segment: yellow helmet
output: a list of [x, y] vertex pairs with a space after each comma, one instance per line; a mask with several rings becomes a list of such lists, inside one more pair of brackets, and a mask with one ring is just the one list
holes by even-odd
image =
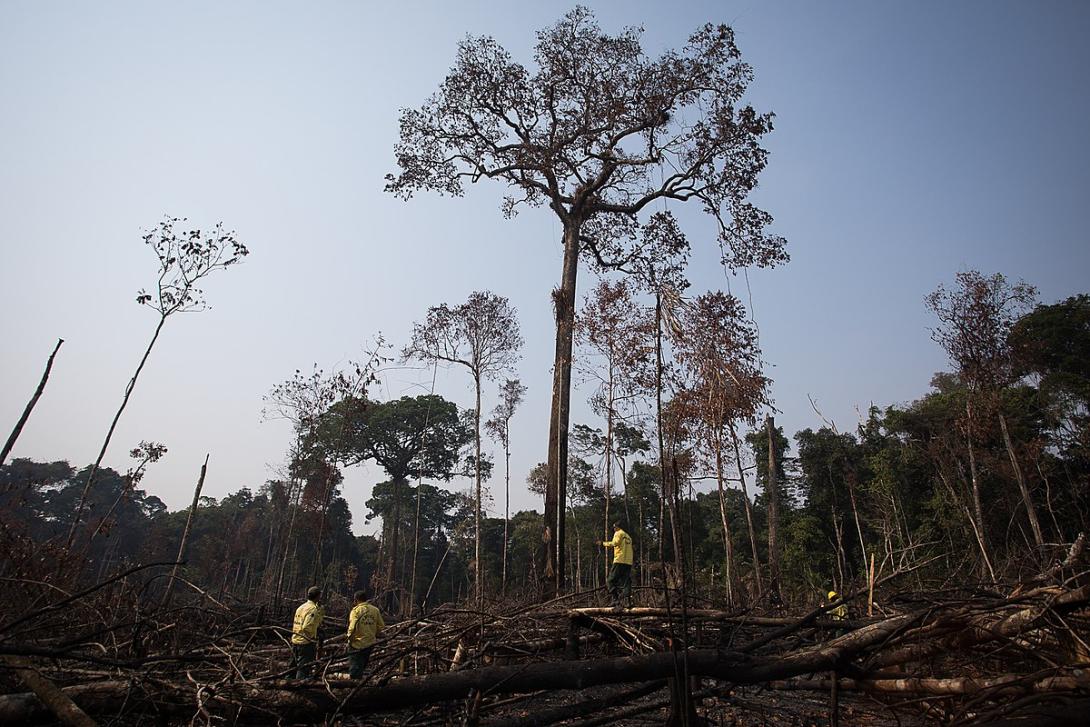
[[836, 599], [838, 594], [834, 591], [829, 591], [827, 597], [830, 600]]

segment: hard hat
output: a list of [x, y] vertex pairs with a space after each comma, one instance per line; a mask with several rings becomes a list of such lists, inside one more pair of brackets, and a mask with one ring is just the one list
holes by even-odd
[[834, 599], [837, 597], [837, 593], [834, 591], [829, 591], [827, 597], [830, 600]]

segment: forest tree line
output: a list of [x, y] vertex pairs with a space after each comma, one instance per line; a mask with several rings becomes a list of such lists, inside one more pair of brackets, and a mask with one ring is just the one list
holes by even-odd
[[[933, 338], [950, 353], [951, 371], [936, 373], [929, 390], [907, 405], [871, 407], [851, 432], [830, 424], [788, 435], [759, 413], [771, 384], [763, 375], [752, 323], [738, 300], [719, 292], [675, 301], [669, 324], [655, 326], [654, 314], [624, 283], [601, 282], [584, 300], [576, 324], [593, 422], [573, 425], [567, 466], [567, 577], [573, 591], [598, 587], [604, 583], [608, 553], [600, 544], [612, 521], [623, 521], [636, 543], [635, 583], [647, 587], [688, 573], [690, 587], [738, 606], [769, 597], [812, 603], [826, 590], [848, 591], [863, 585], [871, 568], [876, 578], [908, 572], [917, 583], [963, 585], [1016, 579], [1057, 554], [1053, 550], [1086, 530], [1090, 513], [1090, 295], [1034, 306], [1034, 290], [1003, 277], [961, 272], [950, 289], [940, 287], [925, 302], [935, 315]], [[479, 408], [463, 411], [436, 393], [381, 401], [370, 397], [375, 371], [383, 355], [333, 373], [298, 373], [270, 392], [270, 409], [292, 419], [294, 435], [283, 477], [218, 498], [200, 497], [181, 576], [217, 598], [248, 601], [295, 596], [313, 582], [344, 594], [369, 585], [403, 611], [482, 596], [539, 597], [544, 577], [540, 513], [508, 512], [507, 498], [498, 498], [511, 445], [508, 437], [524, 389], [515, 378], [501, 383], [499, 403], [483, 426]], [[189, 509], [172, 512], [142, 483], [167, 448], [149, 441], [132, 450], [132, 467], [125, 473], [101, 468], [85, 493], [90, 467], [78, 470], [68, 463], [14, 460], [0, 469], [0, 520], [9, 577], [60, 546], [72, 523], [72, 514], [84, 499], [79, 543], [85, 543], [86, 575], [97, 579], [136, 563], [173, 561]], [[389, 477], [374, 486], [364, 519], [382, 521], [376, 535], [353, 536], [352, 514], [341, 493], [344, 469], [374, 460]], [[508, 517], [477, 515], [488, 508], [489, 488], [463, 491], [451, 484], [458, 477], [491, 482], [492, 500]], [[524, 478], [531, 492], [544, 493], [545, 463]], [[499, 448], [491, 459], [476, 444], [482, 428]], [[510, 370], [513, 356], [489, 378]]]

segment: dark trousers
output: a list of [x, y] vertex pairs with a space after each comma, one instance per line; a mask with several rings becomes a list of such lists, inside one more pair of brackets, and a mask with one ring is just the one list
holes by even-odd
[[356, 679], [362, 678], [368, 665], [371, 653], [374, 647], [373, 643], [372, 645], [358, 650], [348, 650], [349, 674], [351, 678]]
[[628, 564], [613, 563], [607, 579], [607, 592], [614, 604], [622, 604], [622, 590], [623, 592], [623, 603], [631, 605], [631, 574], [632, 566]]
[[292, 665], [295, 669], [295, 679], [305, 679], [313, 676], [316, 664], [317, 646], [313, 643], [307, 644], [292, 644]]

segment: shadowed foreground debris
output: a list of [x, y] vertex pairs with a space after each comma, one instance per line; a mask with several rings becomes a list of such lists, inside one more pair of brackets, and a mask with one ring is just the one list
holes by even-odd
[[[338, 719], [384, 720], [383, 714], [407, 724], [461, 722], [509, 724], [530, 706], [538, 724], [581, 718], [580, 724], [602, 724], [675, 705], [669, 712], [679, 721], [678, 703], [715, 723], [731, 710], [742, 713], [754, 695], [787, 703], [815, 692], [828, 716], [844, 709], [831, 694], [865, 694], [872, 705], [909, 721], [963, 724], [1012, 720], [1090, 698], [1090, 654], [1085, 639], [1090, 592], [1085, 572], [1064, 568], [1007, 592], [883, 593], [888, 614], [880, 618], [837, 621], [825, 617], [828, 606], [797, 616], [703, 608], [679, 609], [676, 593], [666, 605], [620, 611], [584, 605], [595, 594], [578, 594], [549, 603], [474, 610], [447, 608], [391, 626], [375, 649], [368, 677], [359, 684], [344, 678], [343, 647], [336, 638], [324, 648], [322, 677], [310, 683], [287, 679], [286, 604], [225, 606], [190, 586], [178, 594], [177, 606], [165, 610], [147, 596], [147, 585], [163, 575], [161, 566], [133, 571], [81, 596], [59, 599], [32, 582], [19, 584], [21, 603], [49, 601], [0, 625], [0, 650], [6, 665], [0, 724], [66, 720], [56, 711], [68, 700], [93, 719], [132, 725], [154, 717], [168, 722], [320, 723]], [[19, 689], [15, 676], [29, 668], [61, 689], [65, 699], [48, 701]], [[334, 630], [347, 605], [335, 601], [328, 606]], [[558, 704], [549, 699], [557, 689], [573, 693]]]

